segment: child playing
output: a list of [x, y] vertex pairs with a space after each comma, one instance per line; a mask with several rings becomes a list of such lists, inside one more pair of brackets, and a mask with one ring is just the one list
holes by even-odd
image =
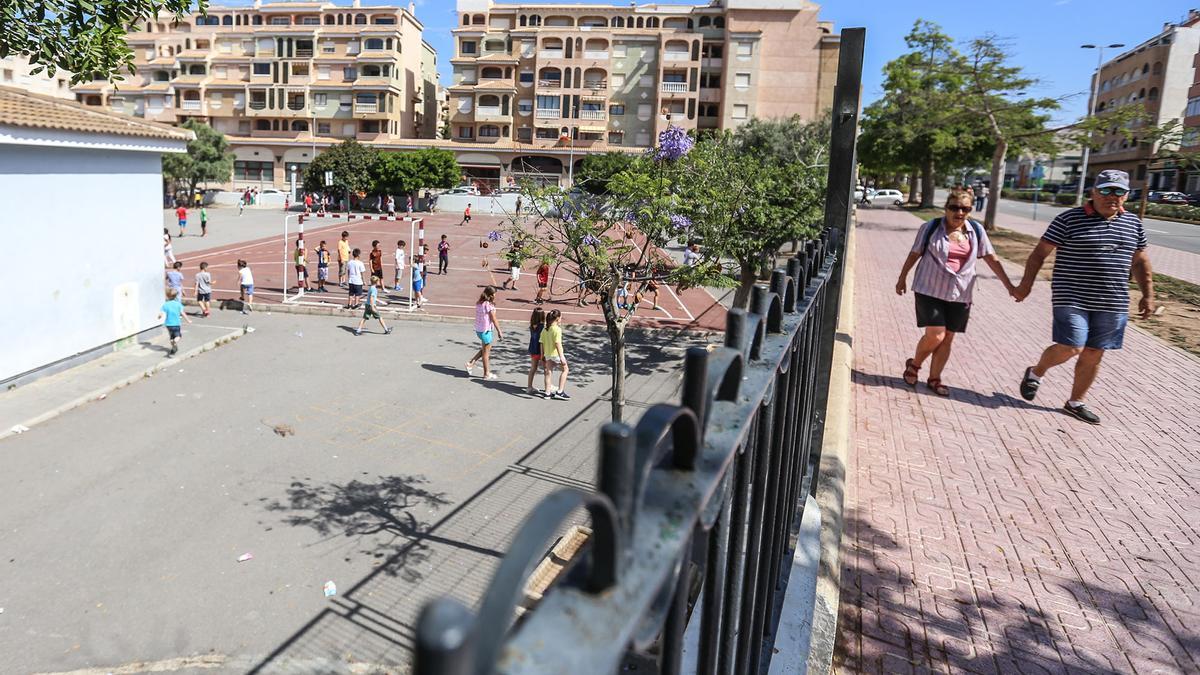
[[306, 292], [310, 290], [308, 282], [308, 277], [306, 263], [306, 248], [302, 237], [298, 237], [296, 243], [294, 254], [294, 261], [297, 278], [296, 287], [298, 291], [303, 290]]
[[365, 266], [360, 259], [361, 251], [356, 247], [351, 254], [352, 258], [346, 266], [348, 285], [348, 309], [356, 309], [359, 305], [363, 288], [363, 278], [365, 274]]
[[173, 252], [172, 239], [169, 234], [168, 229], [164, 227], [164, 232], [163, 236], [164, 244], [164, 257], [166, 265], [171, 265], [175, 263], [176, 259]]
[[339, 272], [338, 281], [340, 286], [346, 286], [348, 282], [346, 280], [346, 266], [350, 260], [351, 248], [349, 242], [349, 232], [344, 230], [338, 243], [338, 254]]
[[207, 212], [205, 206], [201, 206], [200, 215], [201, 220], [200, 223], [202, 232], [201, 237], [206, 236], [207, 232]]
[[531, 362], [527, 380], [527, 392], [532, 395], [537, 393], [533, 385], [534, 376], [541, 366], [541, 355], [542, 355], [540, 338], [544, 327], [545, 313], [541, 308], [535, 308], [531, 314], [530, 323], [530, 339], [528, 349]]
[[318, 272], [318, 281], [317, 292], [329, 292], [325, 287], [325, 284], [328, 278], [329, 258], [329, 252], [326, 247], [326, 243], [323, 239], [319, 244], [317, 252]]
[[536, 274], [538, 290], [534, 300], [535, 304], [542, 304], [544, 301], [544, 296], [547, 291], [550, 271], [550, 264], [544, 260], [537, 269]]
[[471, 205], [472, 204], [468, 203], [464, 211], [463, 221], [459, 223], [460, 226], [470, 223], [471, 219]]
[[466, 363], [466, 371], [469, 376], [476, 362], [482, 360], [483, 366], [483, 376], [485, 380], [495, 380], [499, 377], [491, 370], [490, 354], [493, 341], [502, 339], [502, 332], [496, 319], [494, 302], [495, 296], [495, 289], [490, 285], [485, 287], [477, 301], [475, 322], [474, 327], [481, 344], [480, 348], [472, 358]]
[[372, 276], [383, 278], [383, 272], [382, 251], [379, 246], [379, 240], [372, 240], [372, 248], [369, 254], [369, 259]]
[[414, 260], [412, 267], [412, 276], [411, 281], [413, 294], [417, 308], [421, 308], [425, 304], [426, 300], [423, 294], [424, 282], [422, 270], [423, 266], [423, 257], [419, 256]]
[[173, 264], [172, 269], [166, 272], [166, 284], [168, 290], [174, 290], [178, 298], [182, 299], [183, 294], [182, 289], [184, 277], [181, 271], [183, 266], [182, 262], [177, 261]]
[[395, 273], [393, 291], [400, 292], [402, 288], [402, 283], [405, 264], [406, 250], [406, 242], [403, 240], [397, 240], [394, 256], [395, 260]]
[[176, 210], [177, 219], [179, 230], [178, 237], [184, 237], [187, 224], [187, 209], [185, 205], [181, 204]]
[[446, 274], [448, 271], [448, 255], [450, 250], [450, 246], [447, 239], [447, 235], [442, 234], [438, 244], [439, 270], [438, 275]]
[[195, 292], [196, 298], [202, 313], [202, 317], [206, 317], [210, 316], [211, 286], [212, 281], [210, 273], [207, 270], [208, 266], [208, 262], [200, 262], [200, 270], [195, 277]]
[[[560, 323], [561, 313], [558, 309], [554, 309], [547, 314], [545, 326], [540, 337], [542, 356], [541, 360], [544, 365], [544, 376], [545, 388], [544, 397], [560, 400], [568, 400], [572, 398], [564, 391], [568, 373], [568, 366], [562, 344], [562, 332]], [[557, 391], [552, 387], [551, 382], [552, 373], [556, 368], [560, 371]]]
[[179, 300], [177, 290], [168, 287], [166, 294], [166, 300], [160, 309], [158, 319], [162, 321], [168, 332], [171, 347], [167, 357], [175, 355], [178, 349], [177, 344], [181, 337], [181, 319], [191, 323], [190, 319], [184, 314], [183, 305]]
[[363, 315], [358, 326], [355, 331], [355, 336], [360, 336], [366, 321], [372, 318], [377, 319], [384, 331], [384, 334], [390, 334], [392, 329], [387, 327], [378, 311], [378, 305], [380, 302], [378, 298], [378, 293], [382, 286], [382, 279], [378, 276], [372, 276]]
[[242, 314], [249, 314], [252, 309], [254, 286], [253, 276], [247, 262], [240, 258], [237, 263], [240, 291], [240, 298], [243, 304]]

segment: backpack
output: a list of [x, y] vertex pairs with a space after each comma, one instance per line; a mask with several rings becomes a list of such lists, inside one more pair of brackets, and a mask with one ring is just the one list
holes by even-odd
[[[920, 251], [921, 255], [924, 255], [933, 236], [933, 233], [942, 227], [943, 218], [939, 217], [934, 220], [933, 226], [929, 227], [925, 234]], [[982, 242], [983, 238], [983, 228], [981, 224], [972, 219], [968, 218], [967, 221], [971, 226], [975, 234], [977, 242]]]

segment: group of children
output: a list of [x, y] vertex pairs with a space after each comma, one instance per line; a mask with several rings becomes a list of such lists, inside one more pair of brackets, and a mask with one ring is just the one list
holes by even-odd
[[[570, 400], [570, 396], [565, 390], [569, 370], [562, 342], [561, 311], [554, 309], [547, 313], [539, 307], [533, 310], [530, 319], [530, 338], [528, 348], [531, 363], [527, 377], [527, 392], [531, 395], [540, 395], [544, 398], [559, 400]], [[476, 363], [482, 362], [484, 380], [495, 380], [499, 377], [492, 371], [490, 357], [493, 343], [504, 336], [496, 316], [495, 299], [496, 288], [489, 285], [482, 291], [476, 305], [475, 331], [481, 346], [466, 364], [466, 373], [471, 375]], [[540, 392], [534, 388], [534, 378], [539, 369], [544, 373], [544, 389]], [[552, 376], [556, 370], [558, 374], [557, 383], [552, 385]]]
[[[182, 202], [176, 209], [177, 220], [179, 231], [177, 236], [182, 237], [186, 236], [186, 229], [188, 222], [188, 209]], [[208, 214], [205, 206], [199, 205], [200, 218], [201, 236], [206, 236], [207, 232], [207, 226]]]

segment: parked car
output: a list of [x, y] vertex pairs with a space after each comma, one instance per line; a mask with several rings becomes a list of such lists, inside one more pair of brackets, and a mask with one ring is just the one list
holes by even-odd
[[[1141, 201], [1142, 197], [1142, 188], [1134, 188], [1128, 193], [1126, 203], [1129, 203]], [[1085, 199], [1089, 198], [1091, 187], [1085, 192]]]
[[1179, 192], [1167, 191], [1161, 192], [1152, 192], [1149, 198], [1150, 202], [1173, 205], [1188, 205], [1188, 195]]
[[1195, 192], [1187, 195], [1188, 206], [1200, 206], [1200, 192]]
[[873, 206], [877, 203], [888, 205], [901, 206], [904, 201], [904, 196], [899, 190], [893, 189], [881, 189], [869, 194], [865, 198], [867, 203]]

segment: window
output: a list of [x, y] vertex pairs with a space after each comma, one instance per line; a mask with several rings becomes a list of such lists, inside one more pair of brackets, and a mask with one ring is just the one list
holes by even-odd
[[532, 130], [528, 127], [522, 127], [517, 130], [517, 140], [521, 142], [530, 142], [532, 139]]
[[458, 130], [458, 138], [465, 139], [473, 139], [473, 131], [472, 127], [468, 126], [461, 126]]
[[618, 58], [622, 58], [627, 57], [627, 45], [623, 43], [618, 43], [613, 45], [613, 57]]
[[500, 131], [498, 127], [494, 125], [482, 125], [479, 130], [479, 137], [498, 138], [500, 134]]
[[357, 72], [355, 68], [351, 66], [343, 68], [343, 80], [348, 81], [354, 81], [357, 77]]
[[539, 127], [536, 131], [536, 138], [544, 140], [551, 139], [555, 139], [559, 138], [558, 131], [552, 128], [545, 128]]
[[348, 94], [341, 94], [339, 102], [339, 109], [342, 111], [350, 111], [352, 104], [352, 95]]
[[533, 101], [529, 99], [523, 99], [518, 102], [517, 108], [520, 114], [528, 115], [533, 113]]
[[302, 76], [306, 77], [310, 74], [309, 65], [305, 63], [292, 62], [291, 65], [291, 74], [294, 76]]
[[611, 75], [611, 83], [614, 90], [619, 90], [623, 89], [626, 83], [626, 75], [622, 73], [615, 73]]
[[253, 75], [271, 75], [271, 63], [253, 63]]
[[290, 17], [282, 16], [284, 17], [280, 17], [272, 17], [270, 21], [270, 25], [290, 25]]
[[248, 120], [240, 120], [238, 123], [238, 134], [248, 134], [251, 130], [251, 122]]
[[559, 110], [561, 105], [561, 100], [559, 96], [545, 95], [539, 95], [537, 98], [537, 108], [541, 110]]
[[317, 130], [319, 134], [331, 134], [331, 124], [328, 122], [318, 122], [317, 126]]
[[[234, 177], [237, 180], [256, 181], [272, 181], [274, 173], [274, 162], [264, 161], [234, 160]], [[264, 122], [267, 120], [258, 120]]]
[[323, 54], [334, 54], [336, 50], [336, 46], [335, 43], [326, 41], [322, 43], [321, 49]]
[[223, 80], [228, 78], [228, 71], [226, 66], [214, 66], [213, 70], [213, 74], [215, 78]]
[[394, 25], [396, 22], [396, 18], [393, 16], [384, 16], [378, 15], [373, 17], [373, 23], [380, 25]]
[[318, 80], [326, 80], [330, 79], [330, 66], [318, 66], [318, 72], [317, 76]]
[[344, 123], [342, 127], [342, 136], [355, 136], [357, 129], [356, 123]]
[[531, 71], [522, 71], [519, 75], [519, 82], [523, 85], [532, 85], [534, 81], [534, 73]]
[[320, 18], [316, 16], [306, 16], [301, 18], [301, 25], [320, 25]]
[[753, 43], [743, 41], [737, 43], [737, 48], [736, 55], [739, 57], [748, 57], [752, 56], [753, 50]]
[[460, 52], [462, 54], [476, 54], [477, 43], [472, 41], [461, 41]]
[[733, 119], [746, 119], [748, 116], [748, 104], [734, 104], [732, 108], [732, 115]]
[[1195, 97], [1188, 100], [1185, 113], [1185, 116], [1189, 117], [1193, 116], [1200, 115], [1200, 97]]
[[638, 87], [644, 87], [648, 88], [654, 86], [653, 77], [652, 75], [642, 75], [639, 79]]
[[612, 131], [608, 133], [607, 141], [611, 145], [622, 145], [624, 137], [624, 132], [620, 131]]
[[625, 108], [624, 104], [613, 104], [609, 106], [609, 115], [614, 116], [621, 116], [625, 114]]
[[327, 93], [313, 93], [313, 105], [316, 107], [324, 107], [327, 103]]
[[380, 50], [384, 49], [384, 41], [379, 38], [370, 38], [364, 41], [364, 49], [369, 50]]
[[735, 76], [735, 87], [739, 89], [745, 89], [750, 87], [750, 73], [737, 73]]
[[718, 72], [711, 72], [705, 71], [700, 74], [700, 88], [719, 88], [721, 85], [721, 74]]

